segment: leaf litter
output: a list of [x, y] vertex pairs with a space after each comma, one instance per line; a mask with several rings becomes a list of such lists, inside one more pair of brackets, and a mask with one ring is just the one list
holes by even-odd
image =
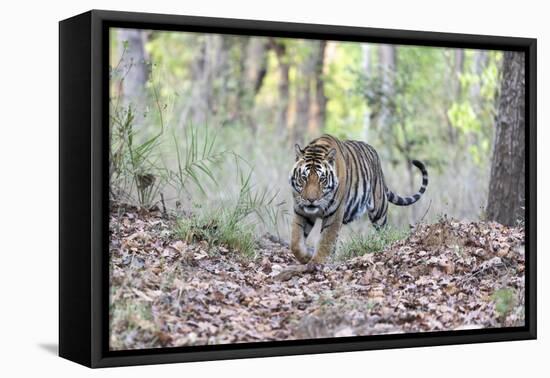
[[159, 211], [147, 211], [128, 206], [112, 207], [110, 222], [110, 348], [117, 350], [352, 336], [524, 326], [525, 245], [523, 227], [507, 227], [494, 222], [463, 222], [444, 218], [437, 223], [417, 225], [406, 239], [393, 243], [382, 252], [370, 253], [342, 262], [330, 262], [324, 265], [298, 265], [285, 243], [267, 234], [258, 241], [254, 260], [224, 246], [212, 246], [205, 242], [186, 243], [174, 234], [175, 219], [165, 216]]

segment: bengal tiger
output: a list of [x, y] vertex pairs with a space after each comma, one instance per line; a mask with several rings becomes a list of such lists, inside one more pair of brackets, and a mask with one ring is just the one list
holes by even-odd
[[[425, 191], [428, 183], [428, 173], [423, 163], [416, 160], [411, 161], [422, 172], [422, 185], [417, 193], [408, 197], [402, 197], [389, 190], [386, 186], [378, 155], [373, 147], [361, 141], [348, 140], [342, 141], [330, 135], [323, 135], [313, 141], [303, 149], [296, 143], [296, 161], [291, 171], [289, 179], [293, 192], [295, 216], [292, 223], [291, 240], [291, 251], [300, 263], [323, 263], [335, 248], [341, 226], [357, 219], [367, 212], [371, 223], [378, 229], [386, 224], [387, 218], [388, 202], [400, 206], [412, 205], [420, 199]], [[305, 242], [318, 218], [322, 218], [320, 239], [316, 251], [307, 250]]]

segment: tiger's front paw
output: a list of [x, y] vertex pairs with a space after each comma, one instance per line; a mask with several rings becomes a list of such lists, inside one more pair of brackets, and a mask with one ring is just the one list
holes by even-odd
[[326, 255], [322, 255], [318, 253], [311, 259], [311, 263], [318, 264], [323, 264], [326, 262], [327, 258], [327, 256]]
[[293, 245], [292, 247], [291, 245], [291, 250], [294, 255], [299, 262], [303, 264], [306, 264], [310, 262], [314, 256], [314, 251], [312, 248], [304, 247], [297, 245]]
[[321, 264], [322, 264], [326, 263], [327, 259], [331, 255], [333, 248], [325, 248], [324, 246], [320, 246], [317, 250], [311, 261], [312, 263]]

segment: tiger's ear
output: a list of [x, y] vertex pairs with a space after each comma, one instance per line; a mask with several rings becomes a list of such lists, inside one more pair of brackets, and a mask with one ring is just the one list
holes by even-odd
[[296, 157], [296, 161], [298, 161], [303, 155], [305, 151], [300, 148], [299, 144], [295, 144]]
[[336, 150], [335, 148], [331, 148], [326, 154], [325, 157], [326, 159], [331, 165], [334, 164], [336, 156]]

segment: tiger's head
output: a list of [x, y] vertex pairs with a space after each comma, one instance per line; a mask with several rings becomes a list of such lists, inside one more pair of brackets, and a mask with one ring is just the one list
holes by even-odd
[[326, 145], [317, 144], [308, 146], [302, 150], [298, 144], [295, 145], [296, 155], [296, 162], [293, 167], [290, 174], [289, 180], [293, 190], [293, 194], [295, 202], [295, 210], [305, 216], [313, 216], [318, 217], [323, 216], [331, 203], [335, 195], [339, 184], [336, 172], [336, 149]]

